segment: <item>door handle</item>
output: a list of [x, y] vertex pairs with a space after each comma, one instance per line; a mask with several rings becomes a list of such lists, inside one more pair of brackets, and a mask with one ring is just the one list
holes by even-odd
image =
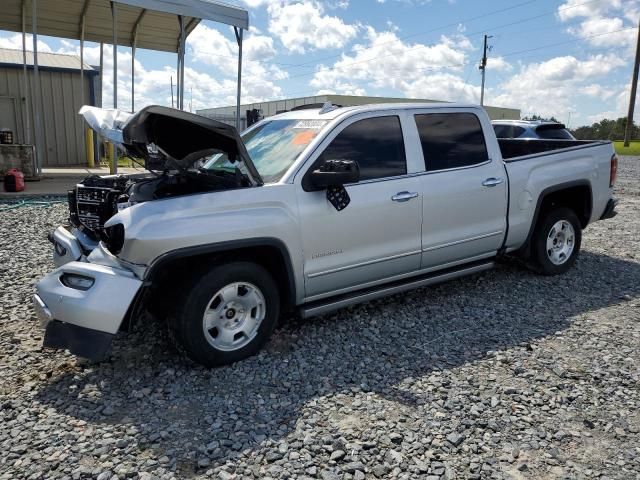
[[399, 202], [404, 202], [408, 201], [413, 198], [415, 198], [419, 196], [419, 192], [415, 192], [401, 191], [403, 192], [399, 192], [391, 197], [392, 201]]
[[492, 178], [488, 178], [482, 182], [482, 185], [488, 187], [493, 187], [503, 183], [504, 179], [503, 178], [499, 178], [491, 177]]

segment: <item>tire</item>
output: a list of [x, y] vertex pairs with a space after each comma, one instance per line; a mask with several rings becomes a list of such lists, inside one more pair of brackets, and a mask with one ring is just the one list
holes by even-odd
[[574, 211], [565, 207], [559, 207], [547, 212], [539, 219], [532, 238], [532, 252], [531, 259], [537, 272], [548, 276], [561, 274], [566, 272], [573, 266], [578, 256], [581, 247], [582, 229], [580, 222]]
[[266, 269], [254, 263], [238, 261], [218, 266], [203, 275], [195, 281], [178, 308], [174, 326], [176, 335], [176, 339], [187, 355], [194, 361], [208, 367], [227, 365], [255, 354], [268, 340], [276, 325], [279, 317], [280, 303], [279, 292], [273, 279]]

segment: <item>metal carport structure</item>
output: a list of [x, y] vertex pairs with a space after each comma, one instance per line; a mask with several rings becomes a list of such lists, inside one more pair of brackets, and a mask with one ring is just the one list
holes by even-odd
[[[237, 125], [240, 121], [240, 109], [243, 33], [249, 26], [247, 10], [214, 0], [50, 0], [39, 2], [35, 0], [3, 0], [0, 30], [22, 32], [25, 91], [29, 91], [27, 87], [26, 58], [26, 33], [33, 33], [33, 54], [35, 94], [39, 94], [37, 34], [68, 39], [80, 40], [81, 64], [83, 60], [84, 41], [113, 44], [113, 90], [114, 108], [117, 108], [117, 46], [132, 47], [132, 110], [135, 99], [135, 74], [134, 69], [136, 48], [140, 48], [177, 53], [177, 108], [184, 109], [184, 62], [186, 38], [203, 19], [234, 26], [238, 46]], [[34, 136], [36, 148], [37, 168], [40, 173], [42, 161], [38, 152], [40, 129], [40, 120], [38, 112], [34, 111]], [[112, 171], [117, 170], [117, 161], [113, 162]], [[27, 99], [27, 103], [38, 104]]]

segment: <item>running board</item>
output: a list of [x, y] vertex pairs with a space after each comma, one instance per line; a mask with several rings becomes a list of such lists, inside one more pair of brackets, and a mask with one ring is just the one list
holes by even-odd
[[321, 300], [301, 306], [300, 311], [301, 318], [307, 318], [323, 314], [348, 306], [365, 302], [382, 297], [425, 286], [436, 284], [464, 276], [469, 275], [490, 269], [496, 264], [492, 261], [481, 261], [466, 265], [462, 267], [455, 267], [421, 276], [417, 278], [414, 277], [409, 279], [395, 282], [330, 298], [331, 299]]

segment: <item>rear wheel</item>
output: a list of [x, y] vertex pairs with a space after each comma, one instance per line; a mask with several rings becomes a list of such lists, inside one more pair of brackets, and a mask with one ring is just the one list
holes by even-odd
[[561, 207], [549, 211], [540, 219], [532, 237], [532, 259], [538, 272], [544, 275], [554, 275], [563, 273], [573, 266], [578, 256], [581, 245], [582, 228], [579, 220], [573, 210], [565, 207]]
[[256, 353], [268, 339], [276, 325], [279, 314], [279, 294], [272, 277], [262, 266], [248, 262], [233, 262], [215, 268], [198, 279], [187, 295], [177, 319], [177, 338], [189, 357], [195, 361], [209, 367], [224, 365], [243, 359]]

